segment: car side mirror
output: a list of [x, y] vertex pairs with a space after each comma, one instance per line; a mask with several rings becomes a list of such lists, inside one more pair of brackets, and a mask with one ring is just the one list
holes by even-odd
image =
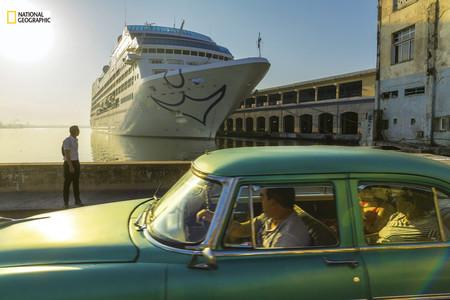
[[[194, 269], [211, 270], [215, 270], [217, 269], [217, 265], [216, 258], [214, 255], [213, 251], [208, 247], [207, 247], [202, 250], [201, 256], [197, 254], [193, 255], [188, 267]], [[199, 257], [203, 258], [204, 262], [198, 262], [199, 258]]]

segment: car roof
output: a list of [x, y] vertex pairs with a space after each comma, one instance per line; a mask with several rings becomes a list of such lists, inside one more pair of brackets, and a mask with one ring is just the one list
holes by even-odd
[[206, 153], [195, 160], [192, 165], [195, 170], [210, 175], [233, 177], [240, 176], [294, 174], [359, 173], [381, 173], [414, 174], [438, 178], [450, 183], [450, 167], [442, 163], [433, 160], [399, 152], [373, 149], [368, 147], [316, 146], [269, 146], [267, 147], [249, 147], [225, 149]]

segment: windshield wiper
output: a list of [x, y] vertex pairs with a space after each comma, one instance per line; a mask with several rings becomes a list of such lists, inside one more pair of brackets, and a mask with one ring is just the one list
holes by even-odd
[[10, 218], [0, 217], [0, 229], [2, 229], [10, 226], [15, 224], [27, 222], [36, 220], [49, 218], [49, 216], [45, 216], [45, 217], [24, 218], [20, 219], [16, 219]]
[[138, 231], [141, 231], [147, 228], [147, 225], [145, 221], [147, 218], [148, 213], [152, 211], [155, 206], [155, 205], [159, 199], [155, 196], [154, 195], [151, 199], [150, 197], [150, 202], [147, 206], [139, 215], [136, 220], [134, 224], [137, 228]]

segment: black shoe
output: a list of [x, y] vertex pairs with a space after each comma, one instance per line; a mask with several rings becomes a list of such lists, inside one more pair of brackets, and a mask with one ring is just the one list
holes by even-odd
[[85, 205], [81, 202], [79, 202], [75, 204], [75, 206], [80, 207], [84, 206]]

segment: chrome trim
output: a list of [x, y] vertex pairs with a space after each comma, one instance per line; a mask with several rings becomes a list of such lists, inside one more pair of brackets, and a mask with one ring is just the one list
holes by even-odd
[[414, 295], [395, 296], [391, 296], [375, 297], [372, 299], [394, 300], [398, 299], [399, 300], [407, 299], [414, 300], [426, 299], [430, 300], [436, 299], [434, 300], [443, 299], [449, 299], [450, 297], [450, 293], [443, 293], [441, 294], [434, 294]]
[[202, 251], [200, 250], [192, 249], [194, 250], [178, 248], [166, 245], [166, 244], [160, 242], [152, 237], [148, 230], [144, 230], [143, 232], [145, 237], [150, 243], [159, 248], [163, 250], [165, 250], [182, 254], [193, 255], [202, 255]]
[[437, 195], [437, 191], [435, 187], [432, 187], [431, 189], [432, 191], [435, 209], [435, 211], [437, 215], [438, 224], [442, 241], [446, 241], [447, 240], [446, 233], [444, 229], [444, 222], [443, 224], [441, 213], [438, 199]]
[[248, 185], [249, 193], [249, 205], [250, 215], [251, 233], [252, 245], [255, 249], [257, 245], [256, 243], [256, 239], [255, 220], [254, 212], [253, 199], [253, 185]]
[[419, 245], [421, 244], [407, 245], [397, 245], [391, 244], [383, 246], [373, 245], [375, 246], [365, 246], [358, 248], [362, 251], [368, 251], [389, 250], [403, 250], [424, 249], [430, 249], [434, 248], [438, 249], [443, 248], [449, 248], [450, 244], [448, 243], [440, 242], [438, 243], [431, 244], [427, 244]]
[[230, 208], [232, 200], [233, 193], [237, 185], [239, 178], [227, 178], [211, 176], [206, 177], [211, 180], [220, 180], [223, 186], [223, 190], [217, 206], [212, 220], [209, 228], [204, 240], [200, 245], [201, 250], [208, 247], [214, 250], [219, 242], [220, 236], [223, 231], [226, 224], [226, 217]]
[[219, 250], [213, 251], [213, 254], [218, 257], [231, 257], [252, 256], [275, 255], [288, 255], [311, 254], [318, 254], [341, 253], [347, 253], [356, 252], [359, 250], [356, 248], [345, 248], [323, 249], [319, 249], [310, 247], [309, 249], [277, 249], [279, 250], [269, 248], [269, 250], [264, 249], [258, 250], [240, 250], [236, 249], [226, 250]]
[[[340, 253], [350, 253], [359, 251], [357, 248], [345, 248], [323, 249], [319, 249], [310, 247], [309, 249], [287, 249], [253, 250], [255, 249], [248, 250], [244, 249], [216, 250], [212, 250], [211, 254], [217, 257], [244, 257], [248, 256], [281, 255], [317, 254]], [[192, 255], [202, 255], [202, 248], [198, 246], [198, 249], [185, 249], [173, 247], [162, 243], [155, 239], [150, 235], [148, 231], [143, 231], [144, 234], [148, 241], [160, 249], [169, 251], [181, 254]]]

